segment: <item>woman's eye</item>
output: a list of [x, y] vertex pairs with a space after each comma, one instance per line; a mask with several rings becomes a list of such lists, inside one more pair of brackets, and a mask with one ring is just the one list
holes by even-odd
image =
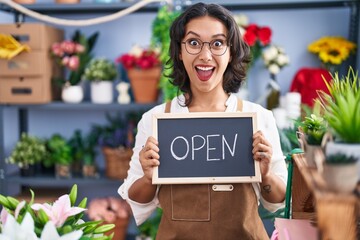
[[212, 45], [214, 47], [222, 47], [223, 43], [223, 41], [217, 40], [213, 42]]
[[199, 44], [200, 43], [196, 40], [189, 40], [188, 43], [192, 46], [198, 46]]

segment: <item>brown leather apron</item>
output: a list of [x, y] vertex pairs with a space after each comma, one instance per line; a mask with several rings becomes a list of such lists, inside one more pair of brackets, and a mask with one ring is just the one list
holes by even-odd
[[[185, 240], [228, 240], [239, 239], [244, 240], [251, 239], [258, 240], [269, 239], [262, 222], [258, 214], [258, 203], [256, 195], [251, 183], [244, 183], [240, 184], [217, 184], [213, 185], [207, 184], [195, 184], [191, 185], [187, 184], [181, 185], [161, 185], [158, 196], [163, 213], [156, 238], [160, 240], [168, 240], [172, 239]], [[242, 111], [242, 101], [238, 100], [238, 111]], [[167, 104], [165, 112], [170, 113], [170, 104]]]

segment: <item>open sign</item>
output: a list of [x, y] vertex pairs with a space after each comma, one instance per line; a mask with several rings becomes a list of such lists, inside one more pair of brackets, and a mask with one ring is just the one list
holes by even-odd
[[245, 113], [241, 112], [227, 113], [192, 113], [186, 114], [166, 113], [154, 114], [153, 119], [153, 130], [154, 136], [159, 142], [160, 165], [154, 169], [153, 180], [153, 184], [177, 184], [222, 183], [261, 182], [261, 177], [259, 163], [253, 159], [252, 148], [252, 137], [254, 132], [257, 131], [256, 120], [256, 113]]

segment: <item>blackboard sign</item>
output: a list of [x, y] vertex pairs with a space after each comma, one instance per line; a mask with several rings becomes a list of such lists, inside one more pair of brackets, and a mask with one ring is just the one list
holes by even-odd
[[153, 119], [153, 130], [154, 136], [159, 142], [160, 165], [154, 169], [153, 178], [153, 184], [184, 184], [207, 183], [228, 183], [251, 182], [261, 182], [259, 163], [254, 161], [252, 152], [253, 134], [257, 129], [256, 122], [256, 113], [246, 113], [240, 112], [226, 113], [222, 112], [220, 113], [194, 113], [182, 114], [166, 113], [154, 114]]

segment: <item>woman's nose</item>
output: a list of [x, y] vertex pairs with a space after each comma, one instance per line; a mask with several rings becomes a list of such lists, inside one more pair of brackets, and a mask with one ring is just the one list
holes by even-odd
[[206, 61], [210, 61], [212, 59], [212, 55], [210, 47], [210, 44], [206, 43], [205, 42], [200, 52], [199, 57], [202, 60]]

